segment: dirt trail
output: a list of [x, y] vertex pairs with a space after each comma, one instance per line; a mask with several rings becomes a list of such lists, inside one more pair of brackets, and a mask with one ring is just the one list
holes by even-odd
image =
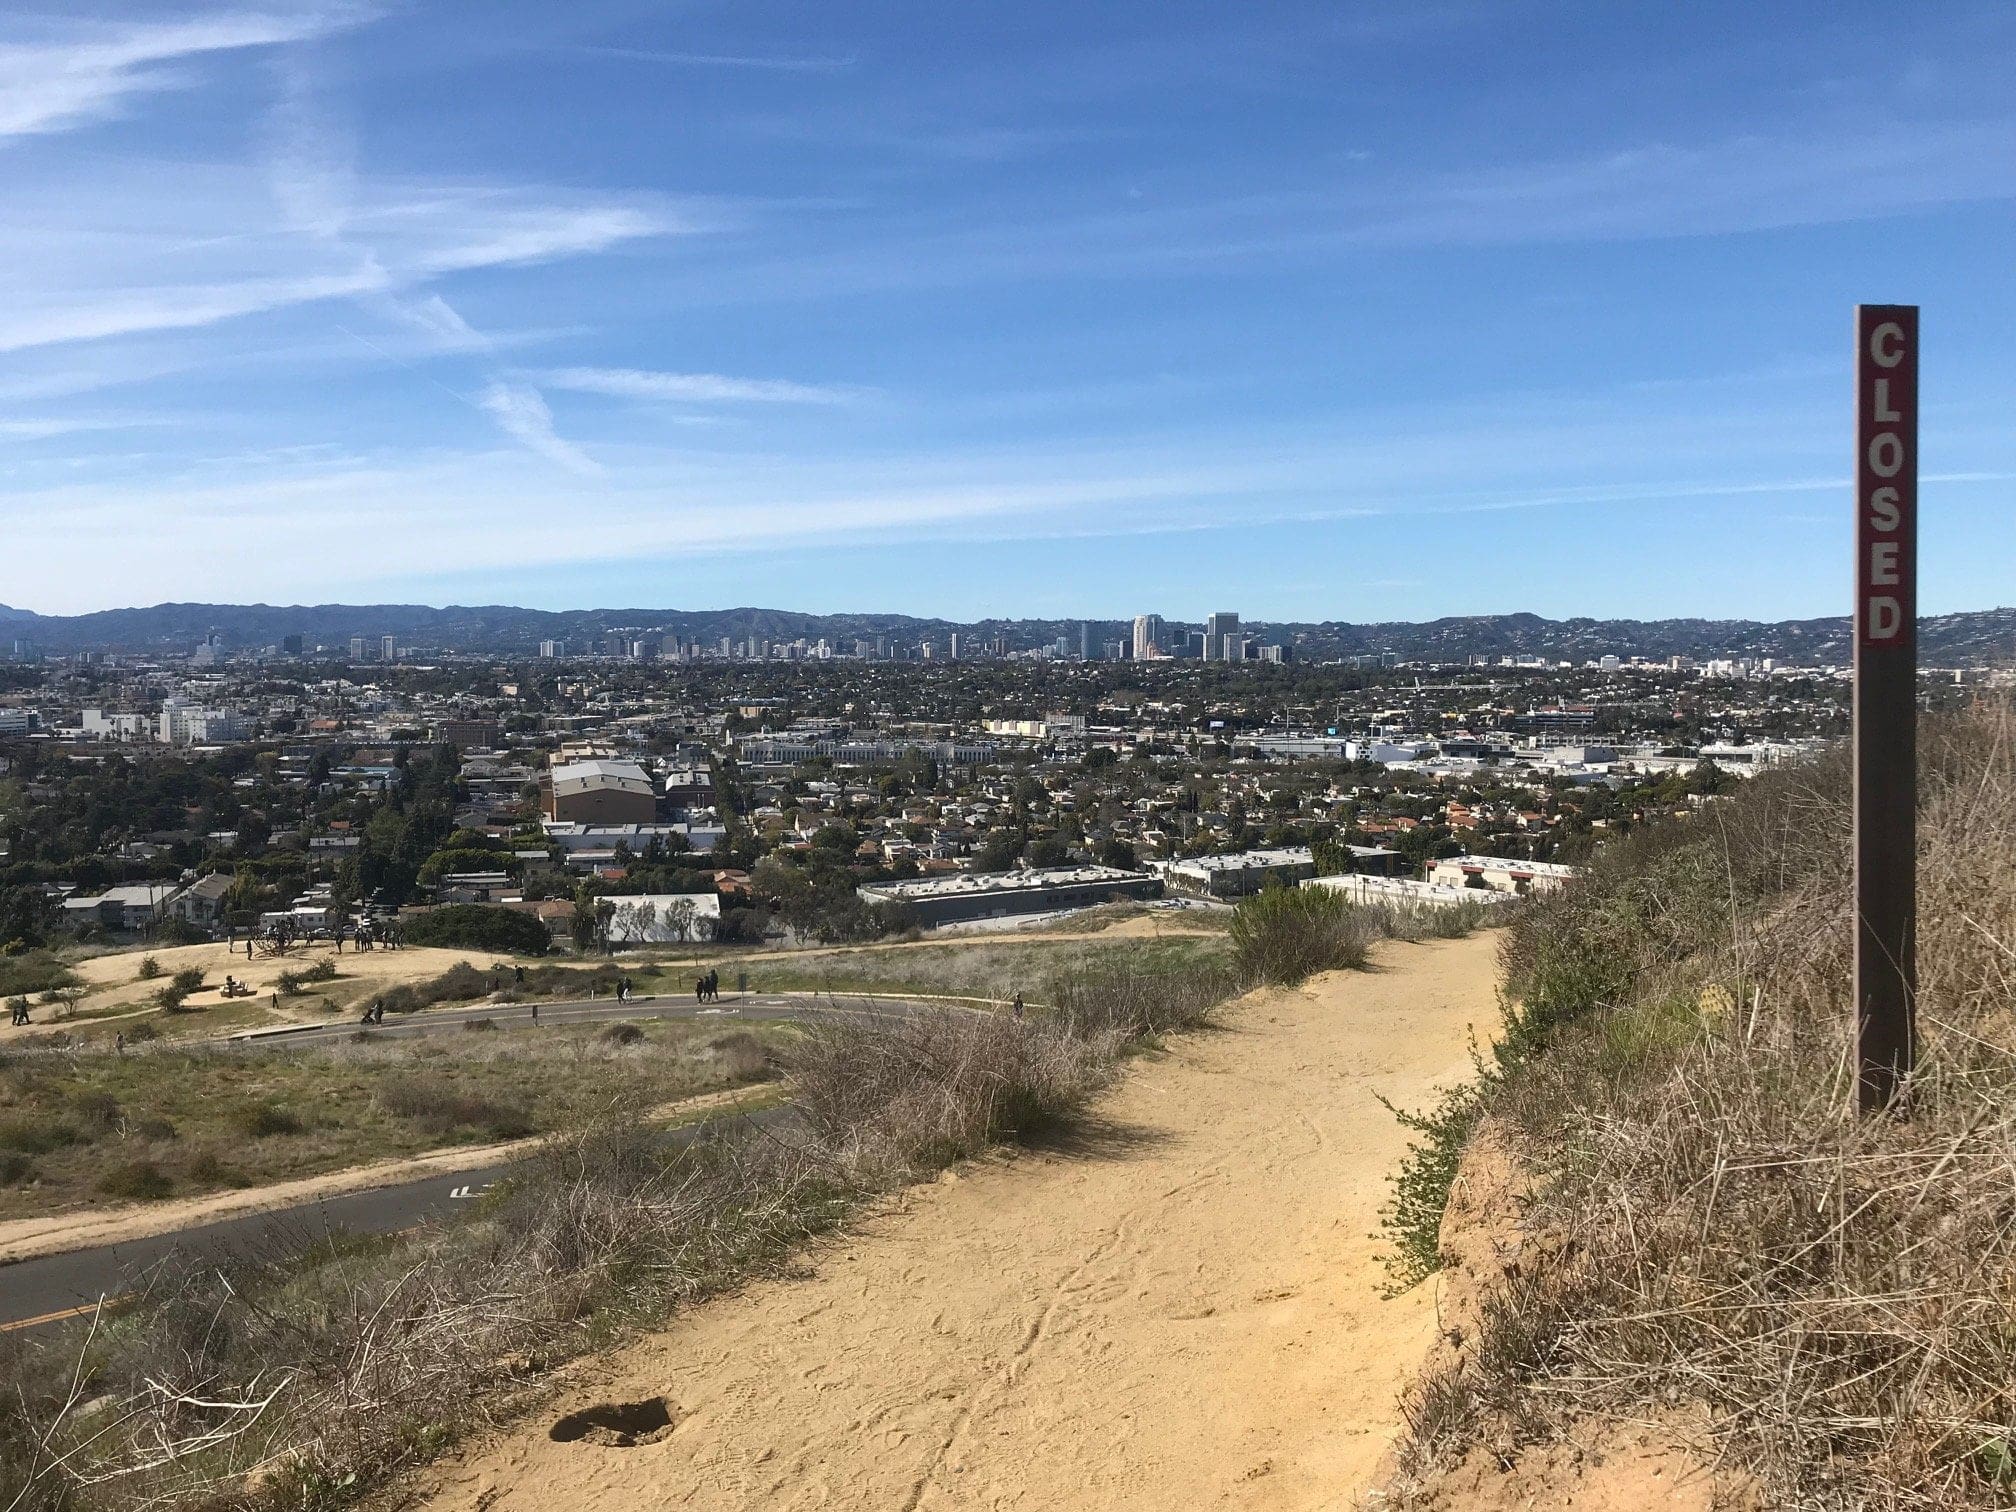
[[1466, 1031], [1493, 1012], [1494, 939], [1381, 947], [1375, 972], [1329, 976], [1305, 990], [1259, 993], [1228, 1012], [1224, 1030], [1183, 1037], [1166, 1056], [1134, 1065], [1081, 1146], [978, 1165], [909, 1195], [816, 1258], [810, 1279], [763, 1283], [690, 1312], [666, 1330], [574, 1374], [545, 1412], [430, 1471], [412, 1504], [447, 1512], [601, 1512], [649, 1508], [1036, 1509], [1347, 1508], [1370, 1483], [1396, 1426], [1395, 1398], [1420, 1363], [1434, 1330], [1432, 1289], [1382, 1301], [1373, 1231], [1388, 1172], [1406, 1141], [1374, 1093], [1413, 1105], [1467, 1068]]

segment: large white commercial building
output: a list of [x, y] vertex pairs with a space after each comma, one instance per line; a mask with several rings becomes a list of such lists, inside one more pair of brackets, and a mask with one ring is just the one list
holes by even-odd
[[1308, 878], [1301, 883], [1302, 887], [1323, 888], [1341, 893], [1354, 902], [1381, 905], [1447, 907], [1471, 903], [1498, 904], [1515, 902], [1517, 895], [1488, 888], [1478, 889], [1403, 878], [1353, 873]]
[[1580, 873], [1578, 868], [1568, 864], [1515, 860], [1491, 856], [1462, 855], [1434, 861], [1427, 880], [1451, 887], [1485, 888], [1505, 893], [1553, 892]]
[[859, 897], [874, 905], [902, 904], [912, 908], [925, 928], [951, 923], [1087, 907], [1119, 899], [1146, 899], [1160, 896], [1163, 884], [1152, 875], [1103, 866], [1087, 866], [981, 873], [865, 885], [857, 889]]

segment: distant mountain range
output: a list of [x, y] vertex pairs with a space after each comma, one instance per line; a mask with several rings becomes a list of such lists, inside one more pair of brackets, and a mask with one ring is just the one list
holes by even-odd
[[[510, 655], [534, 653], [544, 639], [579, 646], [615, 635], [684, 637], [701, 641], [827, 639], [850, 650], [854, 640], [884, 635], [906, 643], [958, 633], [978, 644], [999, 635], [1019, 648], [1064, 638], [1075, 651], [1082, 621], [1047, 619], [989, 620], [967, 623], [890, 614], [817, 615], [763, 608], [692, 611], [641, 608], [544, 611], [504, 606], [342, 605], [286, 606], [175, 603], [70, 616], [45, 616], [0, 605], [0, 639], [29, 641], [45, 651], [189, 649], [214, 630], [233, 648], [275, 646], [286, 636], [300, 634], [308, 646], [346, 646], [353, 637], [396, 636], [401, 645]], [[1460, 660], [1468, 656], [1537, 655], [1578, 660], [1601, 656], [1775, 657], [1798, 663], [1845, 663], [1851, 656], [1846, 616], [1787, 621], [1547, 619], [1521, 614], [1449, 617], [1423, 622], [1252, 622], [1247, 633], [1292, 645], [1305, 657], [1390, 653], [1404, 660]], [[1921, 660], [1942, 666], [2016, 660], [2016, 607], [1928, 617], [1920, 623]], [[1093, 645], [1130, 636], [1131, 620], [1090, 620]]]

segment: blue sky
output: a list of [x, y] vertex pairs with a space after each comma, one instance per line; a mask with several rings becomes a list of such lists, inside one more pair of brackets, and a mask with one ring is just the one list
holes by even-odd
[[333, 3], [6, 11], [0, 53], [0, 602], [53, 613], [174, 599], [885, 610], [925, 614], [1391, 619], [1488, 612], [1774, 617], [1845, 612], [1849, 579], [1850, 308], [1858, 299], [1926, 307], [1922, 604], [1929, 613], [2016, 601], [2016, 10], [2005, 4], [1206, 4], [1175, 0], [853, 3]]

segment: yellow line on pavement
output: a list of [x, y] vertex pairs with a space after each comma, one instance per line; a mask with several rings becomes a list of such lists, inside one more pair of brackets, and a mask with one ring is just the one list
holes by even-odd
[[101, 1301], [47, 1313], [37, 1316], [0, 1323], [0, 1333], [20, 1330], [87, 1314], [98, 1310], [100, 1306], [107, 1305], [118, 1299], [106, 1298]]

